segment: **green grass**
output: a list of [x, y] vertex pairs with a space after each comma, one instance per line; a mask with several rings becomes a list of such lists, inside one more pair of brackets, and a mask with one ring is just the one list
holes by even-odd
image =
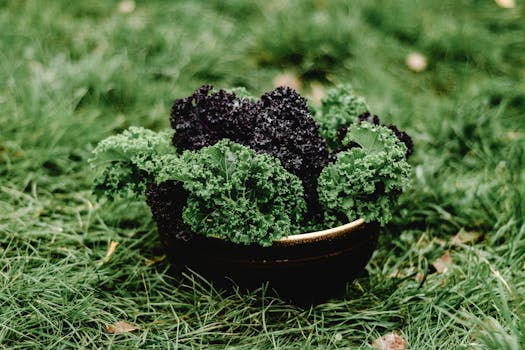
[[[492, 1], [319, 1], [305, 2], [266, 1], [138, 1], [133, 13], [119, 13], [117, 1], [0, 1], [0, 349], [140, 348], [295, 349], [369, 348], [374, 339], [389, 332], [398, 332], [412, 349], [525, 349], [525, 66], [525, 8], [521, 2], [515, 9], [501, 9]], [[380, 245], [367, 268], [368, 276], [349, 284], [347, 296], [305, 310], [265, 296], [263, 289], [248, 295], [227, 295], [216, 292], [196, 275], [182, 281], [172, 279], [167, 262], [148, 263], [160, 253], [154, 224], [144, 204], [127, 202], [97, 203], [90, 191], [92, 178], [87, 159], [96, 142], [133, 124], [157, 130], [167, 127], [172, 99], [186, 95], [204, 82], [223, 87], [242, 85], [257, 94], [271, 88], [274, 76], [289, 71], [301, 78], [305, 94], [312, 82], [327, 85], [350, 81], [384, 120], [398, 124], [415, 137], [413, 188], [403, 197], [396, 220], [382, 232]], [[428, 56], [429, 67], [417, 74], [405, 68], [405, 56], [415, 50]], [[120, 320], [140, 326], [140, 331], [117, 335], [107, 333], [106, 326]], [[449, 249], [454, 265], [444, 274], [435, 273], [431, 263]], [[450, 238], [461, 230], [480, 233], [478, 241], [457, 244]], [[111, 240], [120, 242], [110, 261], [101, 265]]]

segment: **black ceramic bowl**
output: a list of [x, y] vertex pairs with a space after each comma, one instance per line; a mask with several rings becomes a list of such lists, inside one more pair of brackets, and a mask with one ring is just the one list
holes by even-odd
[[347, 282], [352, 280], [362, 271], [369, 260], [377, 244], [379, 226], [375, 223], [366, 223], [361, 219], [335, 228], [322, 231], [290, 236], [274, 242], [271, 247], [263, 247], [256, 245], [241, 245], [214, 238], [199, 236], [188, 242], [177, 239], [168, 233], [160, 233], [166, 253], [177, 266], [184, 266], [196, 272], [211, 281], [219, 288], [230, 288], [235, 285], [242, 289], [252, 289], [260, 287], [264, 283], [268, 283], [269, 290], [277, 292], [279, 296], [292, 301], [305, 302], [316, 302], [333, 296], [342, 295]]

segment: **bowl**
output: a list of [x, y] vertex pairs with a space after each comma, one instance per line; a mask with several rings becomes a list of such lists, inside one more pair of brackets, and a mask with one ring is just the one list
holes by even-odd
[[168, 233], [160, 231], [160, 237], [167, 255], [176, 265], [190, 269], [212, 282], [216, 287], [229, 289], [237, 287], [243, 290], [251, 290], [267, 283], [269, 291], [274, 291], [280, 298], [299, 303], [314, 303], [344, 294], [346, 284], [362, 273], [377, 244], [379, 229], [378, 223], [366, 223], [362, 218], [344, 225], [322, 231], [293, 235], [277, 240], [269, 247], [254, 245], [239, 245], [221, 239], [199, 236], [187, 242], [176, 238]]

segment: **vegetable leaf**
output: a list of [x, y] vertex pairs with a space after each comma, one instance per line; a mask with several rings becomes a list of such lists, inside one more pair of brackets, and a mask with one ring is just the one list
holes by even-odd
[[94, 180], [94, 192], [97, 197], [105, 197], [112, 198], [116, 196], [122, 196], [126, 197], [133, 196], [137, 197], [143, 195], [147, 185], [162, 168], [165, 161], [175, 151], [170, 141], [173, 131], [168, 131], [157, 133], [153, 131], [139, 127], [131, 127], [120, 134], [111, 136], [101, 141], [93, 151], [93, 157], [89, 160], [92, 166], [98, 170]]
[[302, 216], [306, 208], [303, 198], [303, 191], [300, 179], [286, 171], [281, 165], [278, 159], [265, 154], [259, 154], [246, 147], [228, 140], [223, 140], [212, 146], [203, 148], [196, 152], [185, 151], [181, 157], [181, 167], [172, 170], [177, 174], [173, 177], [184, 178], [183, 186], [188, 192], [188, 202], [182, 214], [185, 223], [194, 231], [209, 236], [226, 238], [236, 243], [248, 244], [255, 243], [265, 246], [271, 245], [273, 241], [297, 230], [297, 224], [302, 221]]
[[340, 130], [348, 127], [359, 121], [358, 116], [369, 109], [364, 98], [355, 95], [354, 91], [351, 85], [347, 84], [341, 84], [327, 91], [326, 97], [321, 100], [321, 107], [314, 116], [320, 127], [319, 131], [326, 141], [329, 147], [333, 150], [341, 149], [342, 144], [342, 140], [344, 133], [341, 135]]
[[408, 184], [411, 169], [405, 158], [406, 147], [391, 130], [386, 127], [367, 123], [355, 124], [347, 135], [346, 142], [356, 142], [361, 146], [339, 153], [336, 162], [326, 167], [320, 175], [318, 188], [320, 201], [325, 209], [325, 223], [335, 225], [360, 218], [364, 218], [367, 222], [377, 221], [384, 225], [392, 218], [392, 212], [399, 196]]

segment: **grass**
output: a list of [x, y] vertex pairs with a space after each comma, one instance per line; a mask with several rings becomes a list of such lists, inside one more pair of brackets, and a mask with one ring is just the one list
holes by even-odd
[[[0, 349], [138, 348], [297, 349], [369, 348], [374, 338], [395, 331], [406, 340], [410, 349], [523, 349], [525, 343], [525, 8], [503, 9], [491, 1], [356, 1], [349, 3], [342, 1], [177, 1], [137, 1], [134, 11], [120, 13], [118, 1], [51, 2], [3, 0], [0, 9]], [[275, 75], [285, 72], [298, 76], [307, 95], [312, 84], [325, 86], [350, 81], [384, 120], [398, 124], [413, 134], [416, 147], [413, 187], [403, 198], [395, 221], [382, 231], [381, 243], [367, 268], [368, 275], [349, 284], [347, 296], [305, 310], [265, 296], [263, 288], [248, 295], [218, 293], [205, 281], [193, 275], [182, 281], [171, 277], [168, 263], [154, 260], [160, 255], [155, 226], [145, 205], [125, 202], [97, 203], [90, 192], [91, 174], [86, 161], [96, 142], [133, 124], [158, 130], [167, 127], [171, 100], [188, 94], [204, 82], [223, 87], [243, 85], [255, 94], [270, 89]], [[428, 57], [429, 67], [421, 73], [410, 72], [403, 61], [409, 52], [421, 52]], [[142, 327], [140, 331], [110, 335], [106, 327], [120, 320]], [[449, 250], [453, 264], [446, 273], [437, 273], [431, 264]], [[463, 243], [451, 238], [459, 232], [474, 232], [477, 239]], [[119, 243], [109, 261], [103, 262], [111, 240]]]

